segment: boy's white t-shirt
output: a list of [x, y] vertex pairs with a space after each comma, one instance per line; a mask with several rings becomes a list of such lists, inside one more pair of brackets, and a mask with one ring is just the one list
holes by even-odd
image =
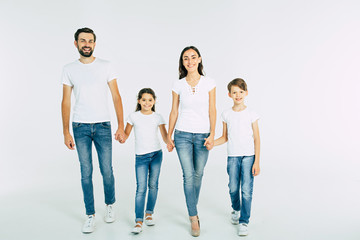
[[128, 118], [127, 117], [127, 122], [133, 126], [135, 137], [135, 153], [138, 155], [149, 153], [156, 151], [161, 150], [160, 142], [158, 137], [158, 133], [159, 125], [166, 124], [162, 116], [154, 111], [152, 114], [147, 115], [143, 114], [139, 111], [130, 114]]
[[73, 110], [73, 122], [92, 123], [110, 121], [110, 116], [108, 102], [108, 95], [109, 91], [108, 82], [117, 78], [117, 74], [111, 66], [110, 62], [96, 57], [93, 62], [88, 64], [83, 64], [78, 60], [64, 66], [62, 76], [62, 83], [69, 86], [73, 87], [75, 98], [75, 104]]
[[224, 111], [221, 116], [223, 121], [227, 124], [227, 129], [228, 141], [227, 146], [228, 156], [250, 156], [255, 154], [253, 132], [252, 127], [252, 123], [259, 119], [259, 115], [255, 112], [247, 108], [240, 112], [236, 112], [231, 108]]
[[210, 133], [209, 106], [209, 93], [212, 89], [216, 87], [215, 81], [212, 79], [207, 77], [201, 76], [199, 81], [195, 88], [195, 92], [193, 92], [192, 88], [186, 81], [186, 77], [179, 80], [175, 80], [173, 86], [172, 91], [179, 95], [180, 102], [179, 105], [179, 113], [175, 129], [182, 131], [194, 133]]

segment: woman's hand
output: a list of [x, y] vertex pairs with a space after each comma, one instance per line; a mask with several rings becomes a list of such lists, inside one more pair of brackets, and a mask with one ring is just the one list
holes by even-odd
[[206, 140], [205, 141], [204, 146], [206, 146], [207, 150], [211, 150], [214, 146], [214, 137], [213, 135], [209, 135], [209, 137], [204, 139]]

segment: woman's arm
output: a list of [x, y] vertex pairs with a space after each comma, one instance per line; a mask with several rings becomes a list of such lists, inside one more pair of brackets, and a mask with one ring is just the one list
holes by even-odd
[[174, 130], [175, 126], [178, 116], [179, 99], [179, 95], [172, 91], [172, 108], [169, 117], [169, 125], [167, 137], [168, 142], [167, 143], [167, 147], [170, 153], [172, 151], [175, 146], [174, 142], [171, 137]]
[[128, 138], [130, 134], [133, 127], [133, 125], [132, 125], [128, 123], [127, 123], [124, 133], [125, 137], [124, 135], [123, 139], [120, 139], [119, 142], [121, 143], [125, 143], [125, 142]]
[[260, 137], [259, 133], [258, 120], [256, 120], [256, 121], [252, 123], [253, 134], [254, 138], [255, 156], [255, 160], [252, 169], [252, 173], [255, 177], [256, 176], [260, 174], [260, 163], [259, 165], [260, 159]]
[[214, 144], [215, 129], [216, 123], [216, 87], [214, 87], [209, 93], [209, 111], [210, 129], [210, 133], [209, 137], [205, 139], [204, 147], [205, 145], [209, 151], [210, 150], [213, 148]]
[[223, 133], [221, 137], [215, 140], [214, 141], [214, 146], [217, 146], [222, 144], [228, 141], [227, 130], [227, 125], [224, 121], [223, 123]]

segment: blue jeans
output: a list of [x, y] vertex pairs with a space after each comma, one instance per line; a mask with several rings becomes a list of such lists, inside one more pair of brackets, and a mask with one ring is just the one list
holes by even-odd
[[100, 170], [103, 178], [104, 191], [105, 195], [105, 204], [113, 204], [115, 201], [115, 193], [114, 178], [112, 166], [112, 145], [111, 126], [110, 122], [92, 123], [84, 123], [74, 122], [72, 123], [76, 147], [79, 159], [81, 171], [81, 181], [84, 198], [84, 201], [87, 215], [95, 214], [92, 177], [93, 168], [92, 161], [92, 141], [94, 143], [98, 156]]
[[201, 185], [204, 168], [206, 164], [208, 157], [209, 152], [204, 145], [205, 140], [203, 139], [208, 137], [210, 133], [194, 133], [186, 132], [175, 130], [174, 139], [176, 150], [179, 158], [183, 173], [183, 183], [187, 207], [189, 216], [197, 216], [197, 207]]
[[136, 191], [135, 204], [135, 213], [136, 217], [135, 222], [139, 221], [143, 221], [144, 213], [145, 199], [148, 185], [148, 194], [146, 210], [145, 212], [151, 214], [153, 213], [157, 197], [158, 189], [158, 185], [163, 152], [161, 150], [141, 155], [136, 155], [136, 161], [135, 166], [137, 187]]
[[[230, 156], [228, 157], [227, 166], [227, 170], [229, 177], [229, 191], [231, 199], [232, 204], [232, 208], [236, 211], [240, 211], [240, 216], [239, 223], [249, 223], [251, 208], [252, 197], [253, 189], [253, 176], [251, 172], [255, 157], [254, 155], [250, 156], [238, 156], [234, 157]], [[241, 186], [241, 202], [240, 199], [240, 184]]]

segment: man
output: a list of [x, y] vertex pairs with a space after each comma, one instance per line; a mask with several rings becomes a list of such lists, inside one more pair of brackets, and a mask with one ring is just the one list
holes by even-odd
[[[112, 143], [110, 117], [107, 101], [108, 93], [108, 88], [110, 89], [116, 113], [118, 124], [118, 128], [115, 134], [115, 140], [122, 140], [124, 137], [124, 127], [122, 101], [118, 90], [115, 71], [111, 67], [109, 62], [92, 56], [96, 43], [96, 36], [92, 29], [86, 28], [76, 30], [74, 43], [80, 54], [80, 59], [68, 64], [64, 67], [62, 77], [63, 89], [62, 110], [63, 130], [65, 145], [73, 151], [76, 144], [81, 170], [81, 181], [87, 217], [82, 229], [83, 233], [89, 233], [93, 232], [95, 225], [95, 214], [92, 177], [93, 164], [92, 166], [92, 143], [94, 143], [98, 156], [100, 169], [103, 179], [106, 209], [104, 220], [109, 223], [114, 222], [115, 218], [113, 207], [115, 200], [115, 194], [114, 179], [112, 167]], [[76, 101], [73, 111], [73, 120], [72, 124], [75, 143], [69, 131], [69, 126], [71, 102], [71, 93], [73, 89]]]

